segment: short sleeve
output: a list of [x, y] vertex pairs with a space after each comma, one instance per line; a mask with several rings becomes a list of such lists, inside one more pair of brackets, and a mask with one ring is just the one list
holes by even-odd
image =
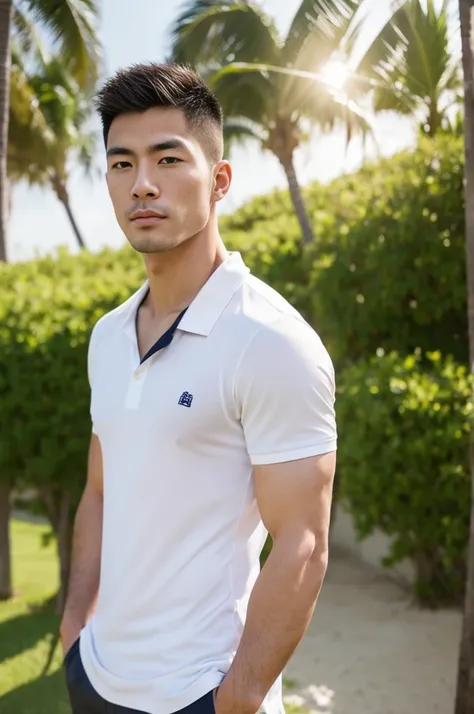
[[249, 344], [238, 369], [235, 385], [235, 396], [251, 464], [258, 465], [285, 462], [336, 451], [337, 437], [335, 414], [335, 381], [333, 365], [329, 355], [317, 333], [302, 319], [286, 313], [275, 322], [262, 328]]

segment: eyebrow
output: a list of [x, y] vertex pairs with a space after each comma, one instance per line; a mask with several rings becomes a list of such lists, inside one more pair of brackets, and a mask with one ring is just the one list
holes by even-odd
[[[148, 153], [151, 154], [173, 149], [188, 150], [187, 145], [179, 139], [175, 138], [176, 139], [170, 139], [153, 145], [148, 148]], [[107, 152], [107, 157], [118, 156], [134, 156], [135, 152], [130, 149], [125, 147], [116, 146], [108, 149]]]

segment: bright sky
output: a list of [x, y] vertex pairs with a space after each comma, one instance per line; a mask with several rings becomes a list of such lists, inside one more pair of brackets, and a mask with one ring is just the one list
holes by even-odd
[[[117, 68], [141, 61], [163, 61], [168, 50], [168, 30], [181, 4], [179, 0], [102, 0], [102, 14], [101, 31], [105, 52], [106, 74], [113, 73]], [[13, 261], [30, 259], [36, 254], [49, 252], [61, 243], [76, 251], [75, 239], [63, 208], [50, 190], [32, 189], [21, 185], [14, 190], [13, 209], [9, 227], [9, 259]], [[103, 173], [105, 162], [102, 144], [98, 142], [96, 163], [101, 175], [93, 180], [85, 178], [80, 170], [73, 170], [70, 189], [72, 207], [88, 248], [94, 251], [105, 245], [120, 246], [126, 241], [117, 225], [106, 189]], [[278, 162], [271, 154], [264, 154], [251, 143], [248, 147], [236, 149], [232, 157], [234, 180], [229, 196], [221, 204], [221, 211], [230, 212], [252, 195], [268, 192], [275, 187], [285, 187], [286, 181]], [[296, 167], [301, 184], [316, 179], [327, 181], [344, 171], [352, 171], [362, 160], [361, 142], [355, 139], [346, 153], [343, 135], [337, 133], [315, 138], [296, 153]], [[390, 154], [414, 141], [414, 130], [411, 121], [392, 116], [377, 118], [376, 135], [381, 153]], [[260, 0], [265, 8], [274, 18], [280, 30], [286, 32], [298, 3], [293, 0]], [[371, 16], [376, 24], [390, 0], [376, 0]], [[373, 155], [373, 149], [369, 149], [369, 155]]]

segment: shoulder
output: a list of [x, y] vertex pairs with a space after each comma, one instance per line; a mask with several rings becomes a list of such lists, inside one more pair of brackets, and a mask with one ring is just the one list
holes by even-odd
[[270, 323], [263, 326], [254, 336], [243, 355], [239, 372], [244, 381], [252, 381], [257, 387], [259, 382], [272, 382], [277, 386], [302, 385], [324, 381], [333, 392], [335, 379], [332, 360], [322, 340], [315, 330], [300, 317], [289, 314], [283, 314]]
[[132, 294], [129, 298], [119, 305], [111, 310], [103, 314], [93, 325], [91, 333], [90, 341], [95, 343], [109, 337], [111, 332], [114, 332], [127, 318], [130, 312], [140, 299], [140, 296], [146, 292], [146, 285], [142, 285], [139, 289]]
[[250, 274], [243, 284], [239, 293], [239, 298], [242, 304], [243, 312], [246, 316], [256, 324], [264, 326], [273, 322], [281, 316], [286, 315], [290, 315], [302, 321], [304, 321], [301, 315], [280, 293], [263, 281]]
[[289, 334], [285, 328], [291, 326], [294, 331], [304, 333], [313, 330], [298, 311], [276, 290], [254, 276], [249, 274], [246, 278], [225, 309], [225, 318], [222, 325], [225, 332], [233, 335], [233, 341], [239, 343], [241, 349], [244, 353], [248, 346], [258, 338], [256, 345], [266, 342], [271, 343], [272, 339], [277, 339], [278, 334], [285, 339], [289, 339]]
[[89, 371], [95, 359], [100, 345], [108, 341], [110, 335], [113, 330], [116, 323], [114, 316], [116, 309], [104, 314], [96, 321], [92, 328], [89, 339], [88, 353], [88, 357]]
[[246, 282], [243, 288], [241, 309], [246, 323], [245, 332], [245, 341], [235, 366], [234, 397], [240, 406], [262, 398], [288, 402], [293, 399], [297, 402], [317, 394], [328, 404], [333, 404], [335, 397], [335, 377], [333, 364], [330, 355], [318, 333], [285, 299], [274, 290], [260, 281], [253, 279]]
[[104, 314], [95, 322], [90, 333], [88, 349], [88, 370], [90, 379], [92, 373], [94, 364], [101, 352], [101, 345], [105, 345], [108, 351], [120, 332], [120, 328], [124, 325], [134, 307], [146, 291], [146, 284], [143, 285], [125, 301], [115, 308]]
[[281, 296], [266, 287], [259, 285], [250, 292], [248, 298], [258, 302], [259, 308], [253, 310], [254, 320], [253, 331], [239, 362], [234, 383], [234, 398], [245, 435], [249, 455], [254, 465], [276, 463], [317, 455], [335, 450], [337, 439], [335, 416], [335, 379], [332, 360], [319, 335]]
[[243, 310], [254, 327], [242, 360], [252, 367], [257, 367], [261, 361], [268, 367], [270, 361], [279, 371], [287, 364], [313, 367], [318, 364], [325, 367], [333, 374], [332, 361], [322, 339], [316, 331], [290, 303], [274, 289], [250, 275], [243, 288]]

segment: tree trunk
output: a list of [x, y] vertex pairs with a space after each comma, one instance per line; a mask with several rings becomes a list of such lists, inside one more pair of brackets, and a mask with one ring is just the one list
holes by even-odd
[[7, 480], [0, 480], [0, 600], [4, 600], [9, 599], [12, 595], [11, 568], [10, 545], [10, 485]]
[[437, 99], [432, 99], [430, 103], [428, 121], [428, 135], [431, 139], [438, 133], [441, 126], [441, 117], [438, 105]]
[[[474, 20], [474, 0], [459, 0], [465, 96], [465, 194], [468, 315], [470, 363], [471, 372], [474, 373], [474, 104], [473, 51], [472, 44], [474, 40], [472, 24]], [[474, 710], [474, 433], [472, 433], [470, 447], [471, 489], [471, 510], [464, 611], [462, 628], [455, 707], [455, 714], [472, 714]]]
[[6, 242], [7, 224], [6, 216], [7, 212], [7, 193], [6, 188], [7, 166], [8, 124], [9, 116], [9, 97], [11, 56], [10, 43], [13, 0], [0, 0], [0, 261], [6, 262], [7, 258]]
[[85, 249], [85, 244], [71, 208], [68, 192], [65, 183], [58, 177], [52, 177], [52, 186], [58, 198], [63, 205], [65, 209], [80, 248]]
[[309, 220], [298, 181], [292, 157], [286, 160], [279, 159], [282, 165], [286, 175], [288, 182], [290, 194], [295, 212], [302, 232], [303, 244], [311, 244], [314, 240], [314, 235], [311, 224]]
[[73, 521], [71, 511], [71, 501], [69, 492], [67, 490], [57, 491], [52, 491], [44, 489], [42, 492], [42, 497], [46, 507], [47, 514], [57, 540], [57, 547], [59, 567], [59, 578], [60, 584], [57, 596], [56, 608], [59, 615], [61, 616], [64, 610], [70, 571], [73, 527]]

